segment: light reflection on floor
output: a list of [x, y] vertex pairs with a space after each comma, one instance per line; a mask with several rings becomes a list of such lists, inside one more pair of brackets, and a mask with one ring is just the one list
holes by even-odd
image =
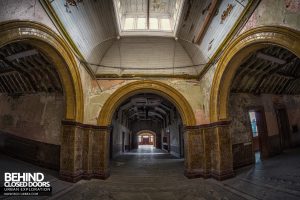
[[255, 163], [257, 163], [261, 162], [261, 155], [260, 151], [256, 151], [258, 152], [255, 152]]
[[126, 152], [123, 154], [130, 155], [151, 155], [164, 154], [168, 154], [168, 153], [163, 151], [159, 149], [158, 149], [152, 145], [140, 145], [139, 144], [138, 149], [131, 150], [130, 152]]

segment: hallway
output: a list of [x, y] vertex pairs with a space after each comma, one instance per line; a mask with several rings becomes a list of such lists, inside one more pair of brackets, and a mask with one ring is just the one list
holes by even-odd
[[169, 180], [179, 181], [183, 177], [184, 163], [184, 159], [179, 159], [169, 154], [165, 151], [156, 148], [150, 145], [140, 145], [138, 149], [133, 150], [117, 157], [111, 161], [111, 177], [108, 179], [119, 180], [123, 177], [125, 182], [125, 179], [130, 180], [130, 183], [136, 182], [137, 183], [146, 181], [160, 182], [164, 180], [156, 180], [158, 179], [162, 179], [165, 177]]
[[[230, 199], [267, 199], [271, 200], [276, 199], [300, 199], [300, 164], [299, 160], [300, 148], [286, 151], [282, 154], [248, 167], [243, 168], [237, 171], [236, 177], [221, 182], [211, 179], [188, 179], [183, 175], [184, 163], [183, 159], [176, 158], [161, 150], [145, 147], [119, 156], [111, 162], [111, 176], [106, 180], [93, 179], [89, 181], [83, 180], [74, 184], [62, 181], [57, 178], [57, 172], [51, 171], [5, 156], [0, 156], [1, 172], [10, 171], [35, 171], [40, 171], [46, 174], [46, 179], [51, 181], [53, 189], [53, 196], [49, 199], [99, 199], [128, 200], [134, 199], [155, 200], [188, 200], [221, 199], [225, 200]], [[47, 199], [47, 197], [37, 197], [33, 199]], [[19, 199], [14, 197], [4, 199]]]
[[225, 181], [220, 182], [213, 179], [187, 179], [182, 172], [184, 168], [184, 160], [176, 158], [158, 149], [144, 148], [119, 156], [111, 162], [111, 176], [105, 181], [100, 180], [84, 181], [77, 183], [74, 189], [60, 197], [59, 199], [114, 199], [119, 200], [144, 199], [150, 200], [154, 199], [163, 200], [179, 200], [230, 199], [271, 199], [300, 199], [300, 165], [299, 159], [300, 149], [295, 149], [287, 151], [282, 154], [256, 164], [252, 166], [243, 168], [237, 171], [237, 175], [233, 178]]

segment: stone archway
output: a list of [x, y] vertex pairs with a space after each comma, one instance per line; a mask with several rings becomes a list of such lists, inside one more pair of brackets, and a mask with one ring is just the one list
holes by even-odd
[[84, 114], [83, 105], [83, 94], [80, 76], [74, 56], [67, 44], [55, 33], [47, 27], [41, 24], [35, 22], [23, 21], [11, 21], [7, 22], [0, 23], [0, 47], [4, 46], [7, 44], [19, 41], [25, 41], [29, 44], [37, 48], [46, 54], [51, 58], [55, 65], [58, 73], [62, 82], [66, 99], [66, 108], [65, 119], [79, 122], [83, 122], [83, 112]]
[[188, 126], [192, 126], [196, 125], [195, 115], [191, 107], [183, 95], [176, 90], [172, 87], [166, 84], [156, 81], [145, 80], [143, 81], [136, 81], [128, 84], [116, 90], [106, 101], [101, 110], [99, 114], [98, 121], [98, 126], [108, 126], [111, 124], [111, 120], [113, 116], [113, 114], [116, 109], [125, 99], [138, 93], [146, 92], [160, 95], [168, 100], [173, 103], [180, 113], [184, 125]]
[[[185, 162], [186, 174], [188, 177], [191, 173], [193, 177], [193, 169], [193, 165], [200, 156], [194, 156], [192, 155], [194, 151], [192, 143], [194, 142], [189, 130], [196, 126], [196, 122], [195, 115], [191, 107], [185, 98], [182, 94], [172, 87], [166, 84], [156, 81], [144, 80], [142, 81], [135, 81], [128, 84], [116, 90], [106, 101], [101, 110], [99, 114], [98, 120], [98, 124], [101, 128], [101, 144], [99, 144], [100, 149], [100, 158], [102, 172], [107, 175], [109, 174], [109, 147], [108, 149], [110, 131], [109, 128], [111, 124], [112, 118], [115, 111], [121, 103], [129, 97], [139, 93], [153, 93], [161, 96], [165, 98], [174, 104], [181, 116], [182, 121], [185, 128], [184, 134], [185, 142], [185, 149], [186, 153]], [[203, 147], [200, 142], [195, 145]]]
[[49, 28], [39, 23], [27, 21], [9, 21], [0, 23], [0, 47], [4, 46], [8, 44], [18, 42], [20, 41], [25, 42], [36, 48], [45, 54], [51, 59], [55, 66], [62, 84], [65, 101], [65, 112], [64, 119], [62, 122], [62, 135], [60, 151], [60, 174], [61, 178], [71, 181], [76, 180], [73, 178], [78, 176], [78, 170], [75, 158], [78, 153], [73, 150], [78, 146], [75, 135], [77, 130], [76, 124], [81, 124], [83, 121], [84, 112], [83, 97], [83, 93], [80, 76], [75, 58], [68, 45], [54, 32]]
[[[272, 26], [265, 26], [252, 29], [244, 33], [237, 38], [226, 48], [224, 53], [217, 66], [214, 76], [211, 90], [210, 101], [210, 119], [211, 123], [223, 123], [228, 124], [221, 129], [231, 137], [229, 131], [229, 125], [230, 121], [229, 116], [229, 99], [232, 83], [236, 73], [242, 62], [255, 52], [270, 45], [278, 46], [286, 49], [293, 53], [300, 58], [300, 36], [299, 31], [284, 27]], [[230, 148], [228, 145], [229, 152], [233, 154], [231, 141], [230, 143]], [[249, 148], [252, 152], [252, 147]]]
[[[246, 32], [241, 35], [236, 39], [226, 48], [224, 53], [218, 64], [214, 76], [211, 90], [210, 103], [210, 122], [228, 121], [228, 99], [230, 91], [230, 87], [235, 74], [243, 59], [252, 53], [271, 44], [276, 45], [285, 48], [293, 53], [300, 58], [300, 35], [299, 31], [293, 30], [285, 27], [269, 26], [265, 26], [252, 29]], [[237, 57], [239, 59], [233, 59]]]

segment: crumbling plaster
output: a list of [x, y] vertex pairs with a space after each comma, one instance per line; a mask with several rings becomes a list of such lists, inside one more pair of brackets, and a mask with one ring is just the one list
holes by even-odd
[[296, 30], [300, 30], [300, 4], [299, 0], [262, 0], [240, 33], [242, 33], [250, 29], [260, 26], [284, 26], [289, 27]]
[[[86, 122], [89, 124], [97, 124], [97, 118], [101, 109], [103, 105], [111, 94], [112, 95], [118, 88], [136, 80], [99, 80], [97, 81], [92, 81], [88, 90], [89, 97], [84, 100], [88, 99], [87, 100], [86, 105]], [[197, 124], [203, 123], [203, 118], [202, 120], [203, 115], [201, 115], [201, 110], [203, 109], [203, 105], [200, 100], [199, 95], [201, 93], [201, 89], [198, 81], [191, 80], [173, 79], [160, 79], [159, 81], [173, 87], [179, 91], [186, 99], [192, 108], [194, 112], [197, 119]], [[200, 110], [200, 115], [198, 114]]]

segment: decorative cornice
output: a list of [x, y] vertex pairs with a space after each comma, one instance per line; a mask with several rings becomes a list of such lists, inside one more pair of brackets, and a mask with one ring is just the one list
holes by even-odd
[[124, 74], [120, 75], [114, 74], [103, 74], [99, 75], [96, 75], [96, 78], [99, 79], [132, 79], [149, 78], [172, 78], [189, 79], [197, 79], [197, 75], [180, 74], [176, 75], [166, 74]]

